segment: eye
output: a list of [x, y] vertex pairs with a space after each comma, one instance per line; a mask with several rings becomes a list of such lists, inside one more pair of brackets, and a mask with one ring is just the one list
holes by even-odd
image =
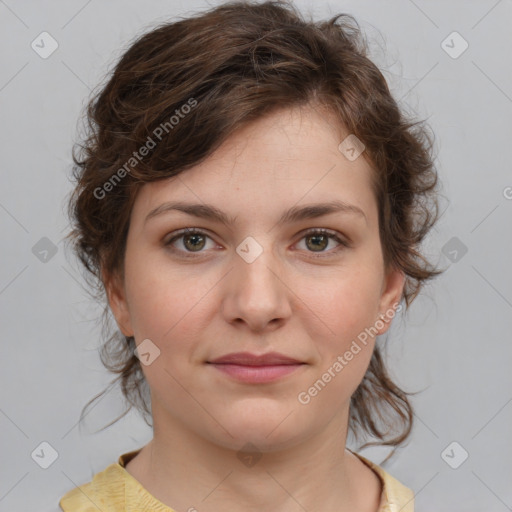
[[[312, 250], [307, 252], [320, 253], [322, 254], [314, 254], [313, 257], [323, 257], [332, 255], [332, 253], [336, 253], [340, 250], [349, 247], [349, 243], [339, 237], [336, 232], [325, 229], [312, 229], [304, 234], [301, 240], [306, 240], [305, 247]], [[331, 240], [335, 240], [339, 245], [332, 250], [328, 251], [325, 250]]]
[[[199, 230], [186, 228], [176, 233], [177, 234], [165, 242], [164, 245], [169, 247], [174, 252], [182, 252], [195, 253], [200, 252], [206, 245], [206, 239], [211, 239], [207, 234]], [[178, 249], [173, 245], [175, 241], [182, 239], [180, 244], [183, 249]], [[194, 258], [194, 255], [190, 256]]]
[[[313, 254], [313, 257], [324, 257], [329, 256], [345, 248], [349, 247], [349, 243], [338, 236], [336, 232], [325, 229], [312, 229], [302, 235], [301, 241], [306, 240], [306, 251], [320, 254]], [[207, 239], [213, 240], [204, 232], [197, 229], [185, 228], [175, 233], [175, 235], [168, 240], [164, 242], [165, 246], [170, 248], [172, 252], [177, 253], [186, 254], [186, 257], [196, 257], [195, 253], [200, 256], [207, 244]], [[325, 251], [332, 239], [339, 244], [333, 250]], [[175, 244], [179, 239], [181, 248], [176, 247]]]

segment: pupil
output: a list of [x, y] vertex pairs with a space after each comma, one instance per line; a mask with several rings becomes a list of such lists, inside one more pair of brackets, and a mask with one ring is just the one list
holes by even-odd
[[[199, 239], [204, 238], [200, 235], [196, 234], [192, 235], [190, 235], [187, 237], [186, 238], [187, 241], [191, 240], [193, 237], [197, 242], [198, 237]], [[197, 245], [198, 244], [194, 243], [192, 244], [192, 248], [202, 248], [201, 244]], [[186, 244], [187, 246], [187, 243]]]
[[[324, 235], [313, 235], [307, 238], [312, 239], [319, 241], [317, 240], [320, 239], [324, 242], [326, 241], [327, 237]], [[325, 248], [325, 242], [320, 248], [322, 249]], [[317, 248], [320, 246], [316, 245]]]

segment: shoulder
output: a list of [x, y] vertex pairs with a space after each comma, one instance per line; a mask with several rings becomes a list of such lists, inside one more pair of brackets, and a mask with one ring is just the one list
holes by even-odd
[[106, 469], [94, 475], [92, 481], [76, 487], [63, 496], [59, 502], [61, 510], [65, 512], [96, 512], [100, 511], [117, 512], [123, 512], [127, 509], [137, 511], [142, 510], [154, 512], [175, 512], [154, 497], [130, 474], [126, 470], [126, 464], [141, 450], [136, 450], [121, 455], [117, 463], [109, 465]]
[[64, 512], [96, 512], [99, 510], [108, 510], [113, 512], [125, 510], [125, 492], [124, 479], [122, 474], [123, 470], [118, 464], [112, 464], [104, 470], [94, 475], [92, 481], [76, 487], [64, 495], [59, 502], [59, 505]]
[[359, 454], [352, 452], [355, 455], [377, 473], [381, 480], [383, 485], [381, 507], [378, 512], [414, 512], [414, 492], [403, 484], [380, 466]]

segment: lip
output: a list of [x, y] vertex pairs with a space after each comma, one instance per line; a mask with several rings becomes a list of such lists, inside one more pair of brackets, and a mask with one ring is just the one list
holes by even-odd
[[238, 352], [225, 355], [207, 362], [221, 372], [239, 381], [249, 383], [261, 383], [272, 382], [282, 378], [296, 371], [306, 364], [295, 359], [276, 352], [273, 352], [260, 355], [256, 355], [246, 352]]
[[266, 366], [279, 365], [302, 364], [302, 362], [298, 360], [276, 352], [271, 352], [259, 355], [248, 353], [250, 352], [238, 352], [236, 353], [232, 353], [219, 357], [207, 362], [215, 364], [230, 364], [248, 366]]

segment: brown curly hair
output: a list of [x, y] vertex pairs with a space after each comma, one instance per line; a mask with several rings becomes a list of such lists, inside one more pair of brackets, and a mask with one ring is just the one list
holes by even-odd
[[[290, 2], [281, 1], [234, 1], [178, 21], [164, 23], [136, 38], [121, 57], [107, 83], [89, 101], [86, 111], [87, 131], [82, 144], [76, 143], [73, 149], [73, 174], [76, 184], [68, 205], [73, 230], [67, 236], [86, 271], [96, 298], [106, 302], [103, 321], [105, 342], [100, 351], [102, 363], [117, 376], [110, 385], [119, 381], [128, 409], [107, 426], [122, 418], [134, 406], [151, 426], [150, 394], [138, 358], [134, 355], [135, 341], [110, 328], [109, 307], [105, 292], [106, 280], [113, 275], [123, 276], [123, 262], [131, 209], [140, 186], [177, 175], [207, 159], [234, 131], [274, 110], [310, 104], [326, 107], [349, 132], [365, 143], [365, 154], [374, 169], [373, 186], [378, 205], [380, 236], [385, 264], [402, 270], [406, 277], [403, 296], [407, 309], [425, 281], [440, 273], [420, 252], [420, 244], [438, 218], [438, 179], [432, 158], [433, 139], [424, 123], [406, 118], [389, 91], [386, 80], [375, 64], [368, 57], [368, 44], [356, 20], [350, 14], [339, 14], [324, 22], [307, 21]], [[413, 410], [405, 392], [393, 383], [385, 368], [380, 347], [376, 346], [365, 377], [351, 398], [349, 429], [358, 440], [363, 431], [380, 440], [363, 446], [382, 444], [396, 447], [408, 438], [413, 425]], [[85, 408], [106, 392], [108, 388], [88, 402]]]

